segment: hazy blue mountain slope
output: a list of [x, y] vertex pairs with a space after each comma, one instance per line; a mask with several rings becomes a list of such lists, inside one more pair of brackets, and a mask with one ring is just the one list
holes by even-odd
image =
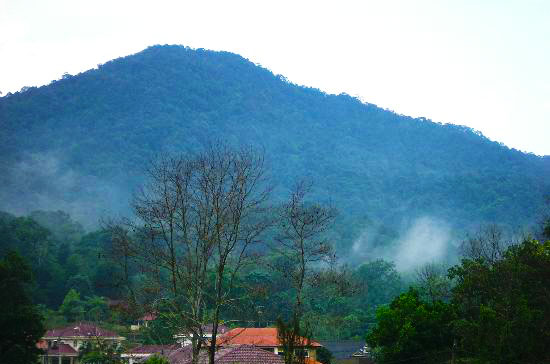
[[144, 163], [158, 152], [193, 150], [209, 140], [226, 139], [231, 142], [259, 145], [265, 149], [279, 193], [292, 184], [296, 177], [307, 176], [316, 180], [318, 198], [329, 198], [342, 210], [340, 233], [343, 245], [347, 245], [369, 221], [393, 225], [404, 219], [428, 215], [444, 220], [457, 227], [475, 226], [484, 221], [495, 221], [512, 225], [528, 224], [534, 221], [550, 185], [548, 160], [511, 149], [491, 141], [467, 127], [434, 123], [428, 120], [411, 118], [361, 102], [347, 95], [328, 95], [315, 89], [296, 86], [235, 54], [191, 49], [179, 46], [154, 46], [134, 55], [114, 60], [92, 70], [0, 99], [0, 166], [5, 172], [0, 178], [2, 207], [11, 211], [38, 208], [63, 208], [78, 216], [92, 216], [103, 209], [124, 208], [128, 194], [139, 180]]

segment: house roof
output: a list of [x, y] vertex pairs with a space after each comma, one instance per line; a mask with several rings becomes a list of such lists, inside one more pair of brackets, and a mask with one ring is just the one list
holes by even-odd
[[338, 341], [321, 341], [321, 344], [332, 353], [335, 359], [344, 359], [351, 358], [355, 353], [359, 352], [363, 349], [365, 345], [365, 341], [342, 340]]
[[55, 338], [62, 337], [73, 338], [91, 337], [114, 338], [118, 338], [120, 337], [117, 333], [103, 329], [99, 327], [92, 324], [86, 323], [76, 323], [78, 324], [73, 324], [66, 327], [49, 330], [45, 333], [44, 338]]
[[47, 351], [47, 355], [50, 356], [56, 356], [54, 355], [63, 356], [77, 356], [78, 352], [71, 347], [70, 345], [62, 343], [58, 343], [57, 345], [50, 347]]
[[167, 355], [165, 355], [171, 364], [185, 364], [189, 362], [191, 362], [192, 354], [192, 347], [190, 344], [179, 349], [173, 351]]
[[229, 347], [218, 351], [215, 360], [215, 364], [230, 364], [234, 363], [245, 364], [284, 364], [284, 359], [280, 356], [257, 347], [252, 345], [241, 345], [233, 348]]
[[[284, 359], [280, 356], [252, 345], [240, 345], [236, 346], [228, 346], [220, 349], [216, 352], [214, 362], [218, 364], [284, 364]], [[189, 345], [168, 355], [167, 358], [171, 364], [191, 364], [191, 350]], [[198, 363], [201, 364], [208, 364], [208, 355], [207, 351], [202, 351]]]
[[[218, 338], [217, 344], [221, 346], [230, 345], [240, 345], [238, 344], [253, 345], [263, 347], [276, 347], [281, 346], [277, 333], [277, 328], [235, 328]], [[302, 338], [303, 346], [307, 346], [318, 347], [322, 345], [317, 342], [312, 340], [308, 341], [304, 338]]]
[[161, 353], [168, 354], [168, 353], [178, 349], [182, 347], [178, 344], [174, 344], [172, 345], [145, 345], [133, 348], [133, 349], [128, 350], [125, 354], [146, 354]]

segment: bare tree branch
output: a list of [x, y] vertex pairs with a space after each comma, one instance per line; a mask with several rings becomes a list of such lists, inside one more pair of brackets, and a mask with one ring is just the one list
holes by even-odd
[[207, 148], [202, 152], [191, 156], [163, 156], [149, 166], [146, 171], [148, 181], [135, 196], [132, 204], [134, 219], [125, 219], [109, 228], [113, 235], [118, 256], [132, 261], [146, 278], [141, 283], [139, 298], [143, 304], [154, 306], [160, 302], [171, 308], [177, 319], [177, 326], [183, 333], [189, 333], [192, 343], [193, 363], [197, 362], [199, 352], [206, 343], [203, 339], [203, 326], [212, 323], [212, 338], [209, 343], [210, 362], [213, 362], [218, 326], [222, 307], [232, 302], [231, 295], [235, 277], [240, 268], [249, 261], [248, 247], [261, 241], [264, 231], [272, 224], [268, 202], [271, 190], [266, 181], [263, 155], [250, 148], [235, 149], [221, 143]]

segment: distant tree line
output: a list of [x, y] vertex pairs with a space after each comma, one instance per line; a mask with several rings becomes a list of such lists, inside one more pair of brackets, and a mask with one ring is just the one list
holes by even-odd
[[[73, 321], [91, 321], [114, 327], [120, 331], [120, 325], [130, 325], [145, 312], [121, 310], [115, 303], [126, 297], [123, 282], [124, 272], [107, 258], [113, 246], [112, 234], [104, 230], [87, 232], [67, 214], [61, 211], [37, 211], [20, 218], [4, 212], [0, 217], [0, 256], [5, 256], [11, 251], [16, 251], [28, 262], [34, 278], [34, 283], [28, 287], [33, 304], [38, 304], [48, 328], [57, 327]], [[377, 306], [388, 303], [406, 287], [404, 278], [390, 261], [374, 260], [349, 268], [350, 284], [362, 288], [352, 295], [331, 284], [305, 285], [302, 293], [307, 299], [303, 301], [301, 310], [308, 321], [317, 323], [312, 329], [312, 335], [317, 339], [338, 338], [342, 339], [361, 338], [375, 320], [374, 313]], [[246, 265], [234, 278], [234, 295], [242, 298], [239, 308], [227, 307], [222, 314], [222, 320], [233, 320], [242, 325], [274, 325], [278, 317], [288, 320], [292, 315], [290, 308], [294, 305], [296, 293], [285, 271], [271, 268], [285, 264], [283, 256], [272, 253], [263, 256], [264, 264]], [[160, 344], [172, 339], [173, 333], [167, 324], [161, 324], [162, 314], [158, 323], [141, 333], [143, 342]], [[135, 265], [128, 272], [130, 279], [137, 283], [144, 281], [142, 273]], [[309, 281], [330, 280], [329, 276], [322, 277], [314, 274]]]

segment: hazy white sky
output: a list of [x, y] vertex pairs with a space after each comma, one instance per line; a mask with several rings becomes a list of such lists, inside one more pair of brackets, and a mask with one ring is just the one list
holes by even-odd
[[193, 47], [235, 52], [299, 84], [316, 87], [331, 93], [345, 92], [402, 114], [427, 117], [435, 121], [467, 125], [511, 147], [541, 155], [550, 155], [550, 1], [460, 0], [298, 1], [238, 1], [216, 1], [36, 0], [0, 0], [0, 90], [4, 93], [17, 91], [24, 86], [39, 86], [59, 78], [65, 72], [76, 74], [111, 59], [137, 52], [152, 44], [181, 44]]

